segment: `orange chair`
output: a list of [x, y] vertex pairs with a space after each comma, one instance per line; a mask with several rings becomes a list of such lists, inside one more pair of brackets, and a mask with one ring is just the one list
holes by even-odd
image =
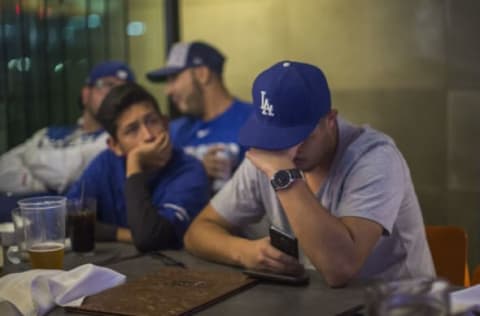
[[470, 286], [470, 277], [468, 265], [468, 238], [464, 229], [460, 227], [450, 226], [426, 226], [426, 234], [428, 242], [432, 255], [435, 268], [438, 276], [446, 279], [452, 284], [466, 287]]
[[471, 282], [472, 287], [474, 285], [480, 284], [480, 265], [477, 265], [473, 271]]

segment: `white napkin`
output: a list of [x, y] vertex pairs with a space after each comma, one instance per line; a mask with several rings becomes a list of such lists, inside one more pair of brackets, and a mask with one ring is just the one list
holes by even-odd
[[43, 270], [39, 269], [18, 273], [10, 274], [0, 278], [0, 300], [4, 300], [9, 302], [15, 306], [22, 315], [32, 316], [43, 315], [56, 305], [65, 306], [80, 306], [85, 297], [92, 295], [125, 282], [125, 276], [110, 269], [89, 264], [86, 264], [69, 271], [57, 270]]
[[472, 307], [476, 305], [480, 305], [480, 285], [470, 287], [450, 293], [451, 310], [452, 314], [457, 313], [463, 312]]

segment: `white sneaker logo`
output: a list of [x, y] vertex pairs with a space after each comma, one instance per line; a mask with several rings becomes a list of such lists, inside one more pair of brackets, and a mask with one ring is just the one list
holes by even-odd
[[261, 91], [261, 105], [260, 107], [262, 111], [262, 115], [271, 116], [273, 117], [274, 116], [273, 109], [273, 105], [269, 103], [269, 102], [268, 98], [265, 97], [266, 93], [266, 91]]

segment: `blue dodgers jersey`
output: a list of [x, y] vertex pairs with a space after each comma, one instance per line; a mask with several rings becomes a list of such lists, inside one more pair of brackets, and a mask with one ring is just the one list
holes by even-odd
[[224, 145], [235, 162], [235, 167], [242, 161], [245, 153], [245, 148], [239, 145], [238, 140], [239, 131], [253, 110], [253, 105], [235, 100], [227, 110], [219, 116], [209, 121], [204, 122], [200, 119], [188, 116], [177, 119], [170, 123], [170, 134], [172, 141], [177, 148], [182, 148], [188, 153], [201, 160], [209, 147], [219, 145]]
[[[186, 230], [193, 219], [207, 203], [209, 199], [208, 179], [203, 167], [199, 161], [187, 155], [176, 148], [169, 163], [157, 173], [152, 175], [150, 186], [152, 190], [152, 203], [156, 206], [158, 213], [171, 222], [174, 226], [179, 237], [178, 243], [182, 244], [182, 238]], [[67, 198], [80, 198], [83, 187], [85, 197], [95, 197], [97, 201], [97, 219], [102, 222], [128, 228], [125, 194], [126, 169], [125, 158], [116, 156], [113, 152], [107, 149], [98, 155], [87, 168], [81, 177], [72, 187], [67, 194]]]

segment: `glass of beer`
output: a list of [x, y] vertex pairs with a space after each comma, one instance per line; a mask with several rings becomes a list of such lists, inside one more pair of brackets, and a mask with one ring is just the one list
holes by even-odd
[[86, 198], [74, 199], [69, 199], [67, 202], [67, 236], [70, 237], [72, 251], [78, 254], [86, 256], [94, 254], [95, 242], [95, 235], [96, 207], [96, 198], [87, 197]]
[[66, 211], [66, 198], [61, 196], [44, 196], [40, 197], [29, 198], [18, 201], [24, 221], [25, 245], [30, 258], [32, 268], [37, 269], [63, 269]]

